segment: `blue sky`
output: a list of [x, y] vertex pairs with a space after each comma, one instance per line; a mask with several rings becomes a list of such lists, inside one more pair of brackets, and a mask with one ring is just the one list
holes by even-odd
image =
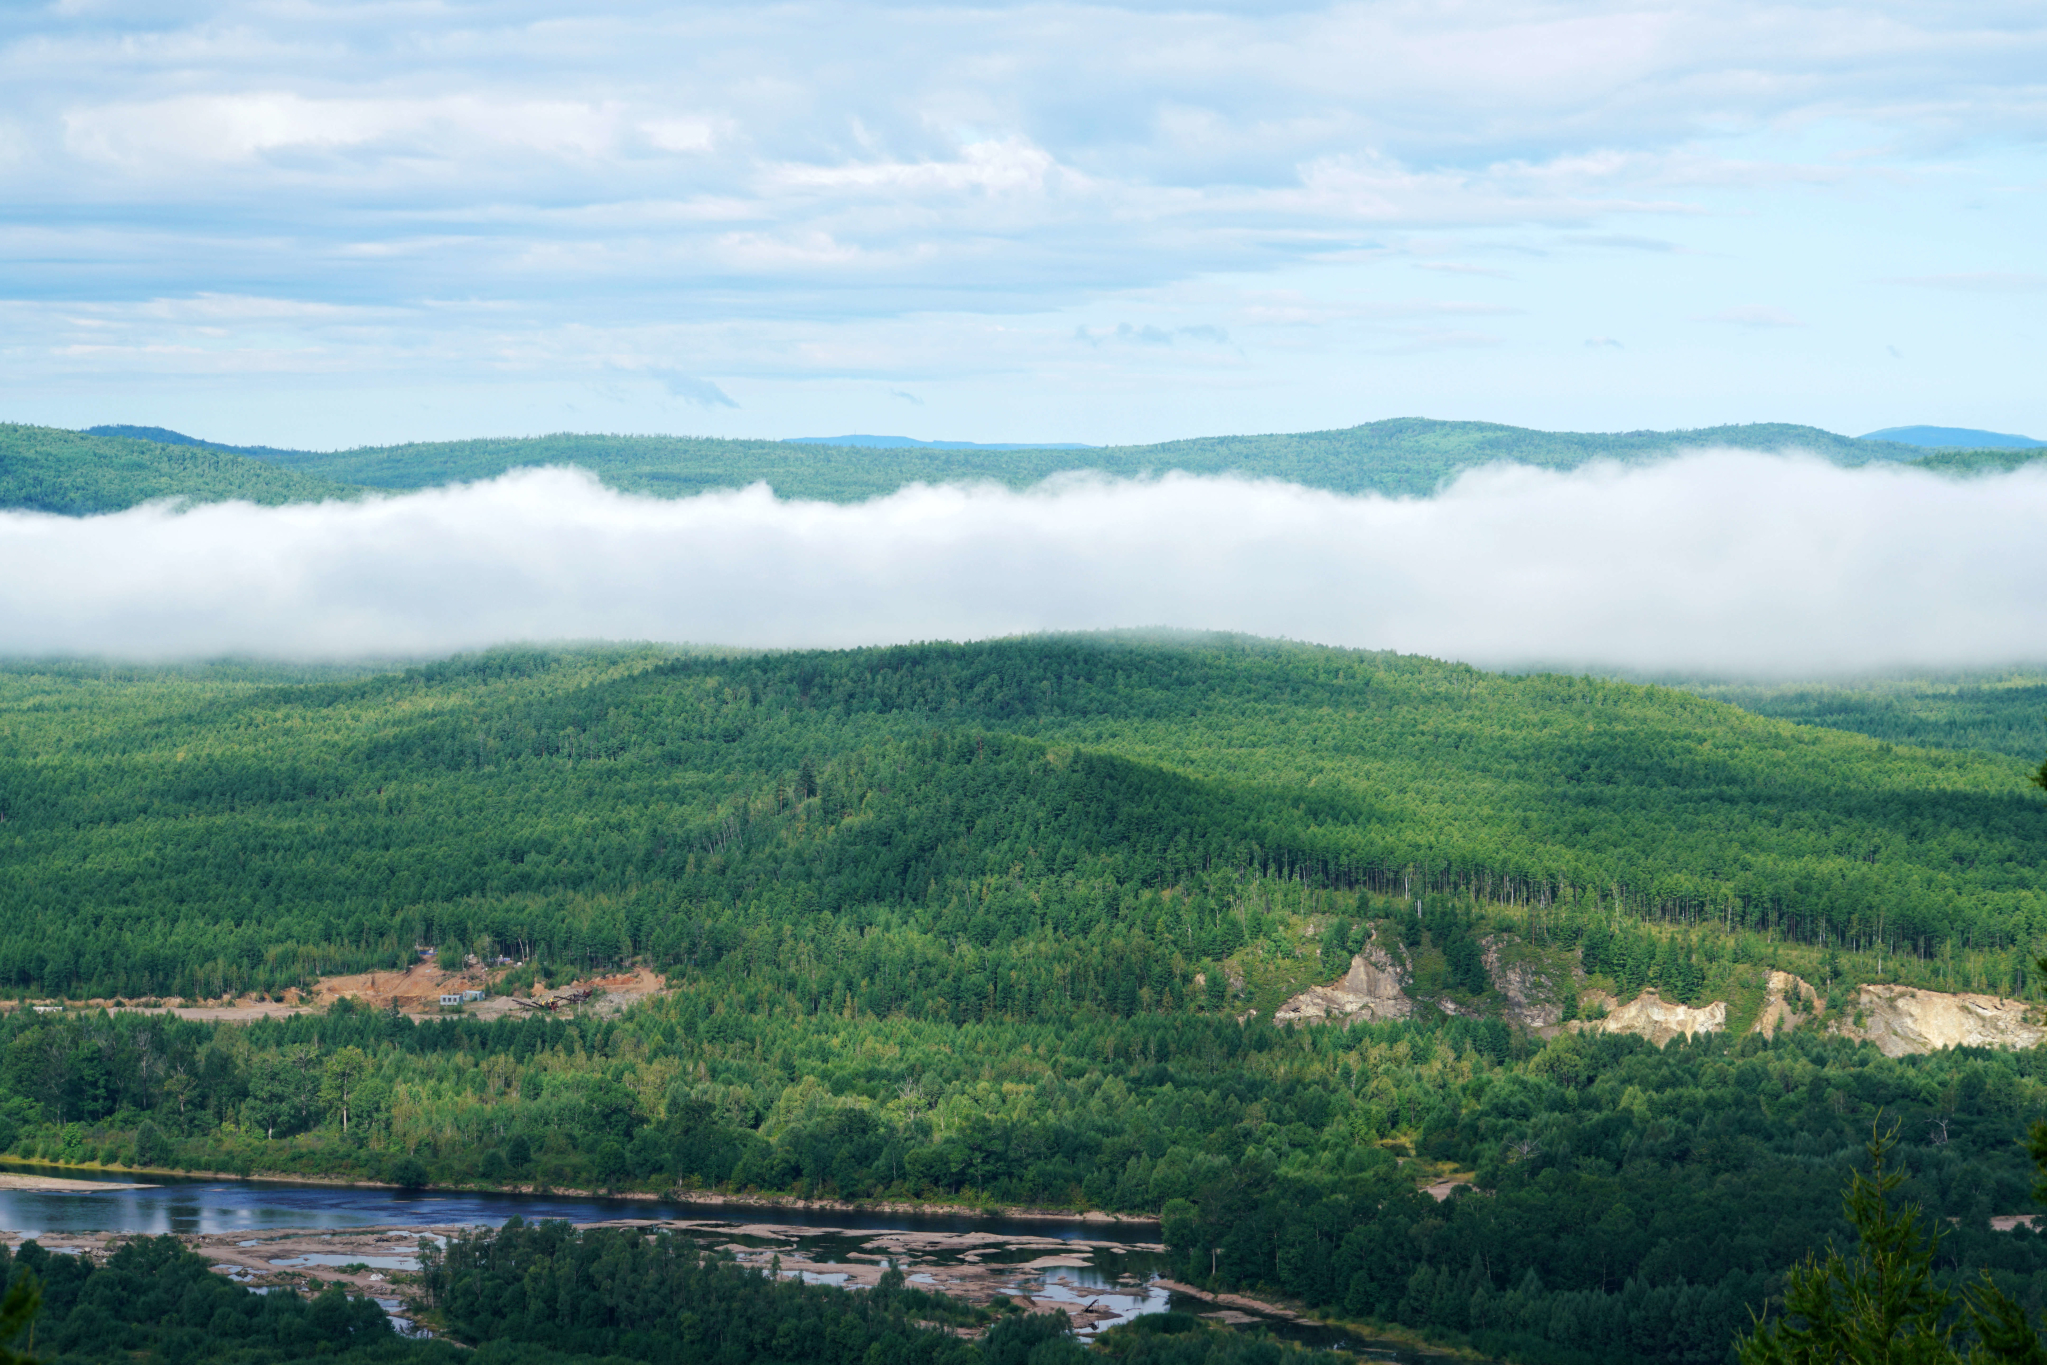
[[0, 13], [0, 419], [61, 424], [160, 423], [218, 439], [312, 446], [573, 429], [779, 436], [882, 430], [929, 438], [1122, 442], [1431, 415], [1597, 430], [1781, 419], [1854, 432], [1918, 422], [2047, 434], [2047, 8], [2035, 3], [1344, 4], [1158, 5], [341, 3], [69, 0]]

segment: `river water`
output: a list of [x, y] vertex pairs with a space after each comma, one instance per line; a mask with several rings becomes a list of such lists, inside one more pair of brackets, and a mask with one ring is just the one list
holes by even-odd
[[[483, 1192], [411, 1193], [391, 1189], [306, 1185], [272, 1181], [206, 1180], [150, 1175], [145, 1189], [92, 1191], [0, 1190], [0, 1230], [20, 1233], [89, 1232], [216, 1234], [284, 1227], [333, 1229], [397, 1225], [500, 1225], [515, 1214], [529, 1221], [560, 1219], [580, 1223], [631, 1218], [693, 1218], [743, 1223], [768, 1221], [789, 1226], [883, 1230], [911, 1227], [939, 1231], [977, 1231], [1072, 1240], [1115, 1239], [1117, 1225], [950, 1215], [907, 1215], [570, 1196]], [[112, 1185], [124, 1183], [124, 1177], [84, 1175], [74, 1169], [6, 1162], [0, 1169]]]
[[[6, 1162], [0, 1169], [103, 1183], [108, 1189], [47, 1191], [0, 1189], [0, 1230], [19, 1236], [100, 1232], [221, 1235], [279, 1229], [343, 1229], [402, 1226], [500, 1225], [515, 1215], [527, 1220], [558, 1219], [579, 1223], [635, 1218], [680, 1219], [737, 1226], [761, 1223], [820, 1230], [813, 1236], [797, 1236], [800, 1253], [810, 1262], [843, 1262], [866, 1242], [847, 1233], [901, 1231], [976, 1233], [1023, 1239], [1098, 1242], [1120, 1240], [1126, 1228], [1149, 1238], [1151, 1227], [1059, 1220], [721, 1205], [577, 1196], [483, 1192], [411, 1193], [389, 1189], [150, 1176], [145, 1188], [121, 1189], [118, 1175], [89, 1176], [70, 1169]], [[1152, 1312], [1213, 1313], [1215, 1305], [1149, 1282], [1167, 1268], [1160, 1252], [1093, 1250], [1088, 1264], [1047, 1271], [1042, 1297], [1112, 1305], [1120, 1320]], [[1409, 1363], [1443, 1359], [1330, 1327], [1263, 1318], [1239, 1324], [1305, 1345]], [[999, 1262], [1000, 1252], [980, 1258]], [[830, 1282], [831, 1275], [805, 1275]]]

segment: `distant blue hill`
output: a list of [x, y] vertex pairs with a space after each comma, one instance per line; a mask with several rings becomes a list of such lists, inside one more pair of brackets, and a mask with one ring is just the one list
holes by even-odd
[[1998, 449], [2047, 448], [2047, 443], [2024, 436], [1974, 429], [1928, 426], [1906, 426], [1879, 430], [1858, 439], [1884, 441], [1917, 446], [1940, 448]]
[[[765, 483], [780, 497], [857, 502], [917, 484], [992, 481], [1023, 489], [1060, 473], [1087, 471], [1114, 478], [1141, 478], [1173, 471], [1282, 480], [1339, 493], [1427, 498], [1465, 470], [1502, 462], [1567, 471], [1596, 460], [1646, 464], [1688, 450], [1802, 451], [1846, 467], [1905, 463], [1952, 476], [1988, 476], [2047, 459], [2047, 448], [2031, 445], [1968, 450], [1850, 437], [1796, 424], [1759, 423], [1677, 431], [1547, 432], [1491, 423], [1395, 418], [1334, 430], [1207, 437], [1140, 446], [974, 444], [868, 434], [786, 441], [581, 433], [417, 443], [321, 452], [227, 445], [152, 426], [101, 426], [88, 435], [0, 423], [0, 507], [103, 510], [166, 496], [309, 500], [346, 496], [351, 489], [419, 489], [495, 478], [510, 469], [555, 466], [584, 468], [618, 492], [674, 498]], [[310, 476], [288, 489], [237, 460]], [[68, 459], [60, 478], [45, 466]]]
[[86, 434], [97, 436], [107, 436], [149, 441], [161, 444], [209, 447], [208, 443], [166, 428], [151, 426], [140, 426], [117, 424], [104, 424], [85, 429]]
[[1010, 450], [1067, 449], [1090, 449], [1097, 448], [1081, 443], [981, 443], [961, 441], [927, 441], [899, 436], [861, 435], [846, 435], [830, 437], [787, 438], [783, 444], [810, 444], [846, 447]]
[[196, 438], [163, 427], [114, 424], [103, 424], [84, 429], [84, 434], [103, 437], [113, 437], [150, 442], [161, 445], [188, 446], [214, 451], [238, 454], [266, 460], [299, 455], [304, 452], [264, 446], [236, 446]]

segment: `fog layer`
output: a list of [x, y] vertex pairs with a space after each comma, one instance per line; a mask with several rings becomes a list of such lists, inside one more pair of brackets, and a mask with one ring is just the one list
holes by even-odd
[[1594, 467], [1566, 475], [1510, 466], [1473, 472], [1430, 500], [1349, 497], [1280, 483], [1175, 475], [1152, 481], [1060, 480], [1023, 493], [991, 487], [916, 487], [857, 506], [777, 501], [764, 486], [673, 501], [618, 495], [578, 471], [529, 470], [471, 486], [323, 506], [147, 508], [87, 519], [0, 513], [0, 651], [161, 658], [243, 653], [296, 657], [443, 653], [508, 641], [609, 638], [763, 646], [837, 646], [1126, 626], [1208, 628], [1414, 652], [1499, 667], [1545, 661], [1585, 667], [1790, 675], [1884, 667], [1982, 665], [2039, 655], [2047, 634], [2047, 576], [2039, 563], [2039, 529], [2047, 523], [2047, 467], [1962, 482], [1900, 469], [1843, 470], [1807, 457], [1712, 451], [1642, 468]]

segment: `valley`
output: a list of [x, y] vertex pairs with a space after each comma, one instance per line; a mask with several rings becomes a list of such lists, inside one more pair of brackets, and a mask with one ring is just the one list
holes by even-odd
[[613, 1195], [841, 1217], [863, 1210], [1158, 1221], [1166, 1280], [1334, 1322], [1534, 1361], [1685, 1353], [1733, 1336], [1799, 1248], [1840, 1233], [1839, 1170], [1872, 1122], [1899, 1123], [1917, 1200], [1948, 1224], [1956, 1265], [1987, 1268], [2025, 1302], [2047, 1295], [2047, 1254], [2030, 1228], [2024, 1128], [2047, 1104], [2033, 963], [2047, 901], [2047, 812], [2024, 755], [1914, 745], [1761, 715], [1677, 689], [1581, 677], [1500, 675], [1425, 659], [1225, 636], [1104, 634], [838, 652], [704, 653], [660, 648], [512, 649], [403, 668], [18, 664], [0, 672], [0, 987], [0, 1147], [35, 1170], [141, 1181], [178, 1171], [542, 1198]]

